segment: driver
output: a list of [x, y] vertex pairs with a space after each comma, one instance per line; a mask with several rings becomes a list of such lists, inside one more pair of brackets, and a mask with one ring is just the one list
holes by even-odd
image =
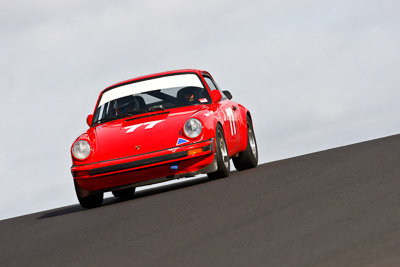
[[139, 105], [135, 97], [131, 96], [125, 96], [127, 97], [120, 98], [115, 101], [114, 105], [114, 109], [116, 113], [116, 116], [121, 115], [134, 111], [138, 109]]

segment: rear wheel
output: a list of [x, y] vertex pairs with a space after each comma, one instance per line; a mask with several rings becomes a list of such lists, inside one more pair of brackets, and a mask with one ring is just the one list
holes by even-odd
[[112, 191], [112, 193], [115, 197], [122, 198], [127, 198], [133, 196], [134, 193], [136, 188], [127, 188], [123, 189]]
[[103, 201], [103, 193], [99, 193], [82, 197], [81, 196], [83, 191], [76, 182], [74, 182], [75, 186], [75, 188], [78, 200], [81, 206], [88, 209], [97, 207], [101, 206], [101, 205]]
[[217, 159], [217, 164], [218, 168], [217, 171], [210, 173], [207, 174], [210, 179], [216, 179], [221, 178], [228, 177], [230, 173], [230, 160], [226, 143], [223, 132], [222, 127], [218, 124], [217, 126], [215, 140], [215, 156]]
[[248, 115], [247, 118], [247, 145], [245, 151], [241, 152], [238, 157], [234, 157], [232, 158], [235, 168], [239, 171], [247, 169], [256, 167], [258, 163], [258, 154], [257, 145], [251, 121], [251, 120]]

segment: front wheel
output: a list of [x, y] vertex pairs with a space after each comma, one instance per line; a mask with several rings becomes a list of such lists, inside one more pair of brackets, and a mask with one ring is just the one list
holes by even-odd
[[222, 127], [218, 124], [217, 126], [215, 140], [215, 156], [217, 160], [217, 164], [218, 168], [217, 171], [210, 173], [207, 174], [210, 179], [216, 179], [221, 178], [228, 177], [230, 173], [230, 160], [226, 143], [223, 132]]
[[245, 170], [247, 169], [256, 167], [258, 163], [258, 154], [257, 145], [255, 137], [254, 132], [250, 118], [247, 115], [247, 145], [245, 151], [241, 152], [238, 157], [233, 157], [232, 159], [235, 167], [238, 171]]
[[79, 186], [75, 181], [75, 188], [78, 200], [80, 204], [83, 208], [85, 208], [89, 209], [101, 206], [103, 201], [103, 193], [99, 193], [82, 197], [81, 196], [82, 189]]

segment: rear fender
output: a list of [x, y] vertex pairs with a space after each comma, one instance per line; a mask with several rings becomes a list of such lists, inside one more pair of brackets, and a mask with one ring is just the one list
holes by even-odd
[[249, 116], [251, 120], [251, 117], [250, 112], [243, 107], [241, 107], [240, 110], [240, 118], [241, 116], [240, 125], [240, 136], [241, 134], [240, 143], [240, 152], [246, 151], [245, 150], [247, 146], [247, 116]]

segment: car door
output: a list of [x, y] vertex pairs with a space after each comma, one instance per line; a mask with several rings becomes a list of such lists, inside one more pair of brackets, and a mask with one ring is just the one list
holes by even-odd
[[218, 102], [220, 112], [221, 114], [224, 131], [225, 138], [227, 142], [229, 152], [231, 154], [239, 147], [240, 143], [240, 135], [238, 127], [239, 114], [238, 105], [237, 103], [228, 99], [209, 75], [203, 75], [204, 79], [211, 91], [216, 90], [220, 90], [222, 97], [219, 103]]

